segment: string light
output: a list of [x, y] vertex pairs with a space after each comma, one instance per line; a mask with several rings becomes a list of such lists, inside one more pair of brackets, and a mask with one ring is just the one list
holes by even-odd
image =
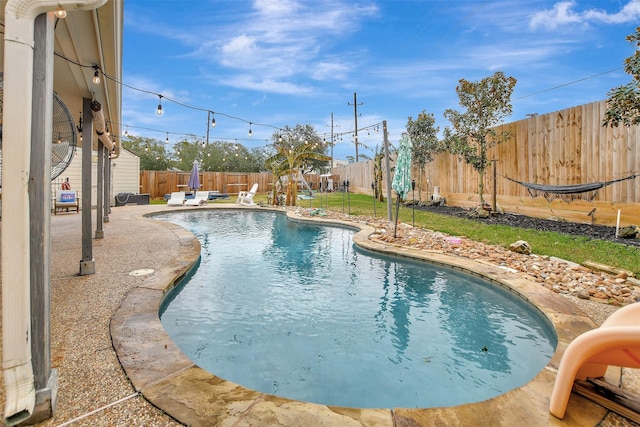
[[94, 84], [99, 85], [101, 82], [100, 74], [99, 73], [99, 69], [97, 65], [93, 65], [94, 73], [92, 80]]
[[161, 102], [163, 96], [159, 94], [158, 96], [159, 98], [159, 103], [157, 108], [156, 113], [158, 116], [162, 116], [163, 114], [163, 110]]
[[249, 125], [249, 131], [248, 133], [249, 137], [252, 137], [252, 127], [251, 129], [252, 122], [250, 122]]
[[168, 144], [169, 142], [169, 132], [167, 132], [165, 142], [165, 144]]
[[[160, 100], [156, 114], [163, 115], [161, 103], [162, 95], [149, 90], [143, 89], [129, 85], [103, 72], [103, 76], [119, 85], [127, 87], [133, 90], [158, 96]], [[584, 80], [621, 70], [622, 66], [611, 70], [561, 85], [523, 96], [515, 99], [518, 100], [544, 92], [558, 89], [562, 87], [580, 82]], [[94, 68], [94, 74], [93, 79], [94, 83], [99, 84], [100, 80], [100, 68], [96, 65], [85, 65], [70, 59], [59, 53], [54, 52], [54, 55], [68, 62], [83, 68]], [[252, 123], [259, 126], [271, 127], [281, 133], [282, 129], [273, 125], [256, 123], [234, 116], [218, 112], [223, 116], [250, 124], [250, 131]], [[164, 97], [170, 101], [187, 108], [203, 111], [210, 111], [210, 110], [184, 104], [172, 99]], [[378, 132], [380, 123], [362, 128], [358, 128], [358, 131], [372, 129]], [[332, 144], [343, 141], [342, 134], [333, 134]], [[60, 17], [66, 16], [66, 12], [62, 10], [54, 12], [55, 16]], [[211, 126], [215, 128], [215, 117], [212, 117]], [[282, 143], [282, 135], [278, 135], [278, 141]], [[125, 131], [125, 136], [129, 136], [128, 131]], [[350, 131], [343, 134], [351, 133]], [[223, 139], [231, 139], [229, 138], [220, 138]], [[81, 140], [83, 135], [80, 135]], [[149, 130], [156, 131], [154, 129]]]
[[211, 112], [212, 116], [211, 125], [211, 127], [215, 128], [216, 124], [216, 121], [214, 116], [215, 112]]
[[67, 14], [67, 13], [65, 10], [61, 9], [62, 10], [58, 10], [54, 11], [54, 16], [59, 19], [63, 19], [66, 18]]

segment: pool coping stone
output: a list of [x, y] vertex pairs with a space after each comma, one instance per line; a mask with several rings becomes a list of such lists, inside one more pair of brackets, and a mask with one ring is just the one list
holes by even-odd
[[[579, 335], [596, 327], [595, 323], [569, 301], [545, 288], [509, 271], [488, 263], [432, 251], [419, 250], [385, 243], [375, 239], [375, 228], [362, 223], [297, 215], [294, 210], [225, 204], [211, 204], [190, 209], [252, 209], [284, 212], [292, 220], [355, 228], [354, 243], [368, 250], [436, 263], [484, 277], [513, 291], [538, 307], [554, 326], [558, 337], [558, 345], [549, 363], [528, 384], [486, 401], [451, 407], [368, 409], [338, 407], [291, 400], [251, 390], [207, 372], [196, 365], [175, 345], [163, 328], [159, 316], [160, 307], [165, 296], [197, 262], [200, 256], [200, 244], [193, 234], [179, 226], [164, 222], [177, 236], [180, 247], [179, 255], [159, 271], [154, 272], [128, 294], [112, 318], [110, 325], [112, 341], [121, 365], [134, 387], [151, 403], [185, 425], [196, 426], [283, 425], [402, 427], [407, 426], [469, 425], [509, 426], [526, 424], [532, 426], [596, 426], [605, 416], [608, 410], [573, 393], [562, 421], [548, 413], [549, 400], [561, 356], [569, 342]], [[157, 221], [147, 216], [163, 212], [181, 211], [160, 205], [157, 211], [140, 213], [140, 219]], [[608, 370], [607, 378], [613, 385], [620, 382], [620, 368]]]

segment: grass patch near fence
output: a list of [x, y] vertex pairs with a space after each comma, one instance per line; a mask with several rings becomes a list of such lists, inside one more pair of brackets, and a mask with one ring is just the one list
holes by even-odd
[[[588, 260], [625, 269], [640, 275], [640, 252], [639, 248], [602, 240], [593, 240], [585, 237], [492, 224], [487, 224], [467, 219], [417, 210], [413, 213], [411, 209], [401, 205], [399, 213], [400, 221], [409, 224], [415, 221], [415, 226], [458, 236], [464, 236], [475, 241], [506, 247], [518, 240], [525, 240], [530, 244], [535, 254], [553, 256], [574, 262], [581, 263]], [[346, 193], [330, 193], [328, 194], [317, 194], [314, 199], [296, 201], [299, 207], [321, 208], [352, 215], [374, 216], [388, 218], [387, 203], [375, 202], [375, 216], [373, 198], [369, 195]], [[266, 199], [256, 197], [256, 201], [261, 200], [266, 203]], [[392, 208], [392, 213], [395, 218], [395, 203]]]

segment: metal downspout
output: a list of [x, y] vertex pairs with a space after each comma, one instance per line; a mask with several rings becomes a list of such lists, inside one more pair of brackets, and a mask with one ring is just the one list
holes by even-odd
[[4, 91], [3, 128], [3, 166], [2, 171], [3, 187], [2, 192], [3, 204], [8, 208], [4, 210], [2, 219], [3, 233], [1, 245], [2, 255], [2, 295], [3, 353], [2, 366], [5, 384], [6, 399], [4, 416], [7, 424], [14, 425], [31, 416], [35, 403], [35, 390], [31, 354], [30, 304], [30, 216], [29, 193], [33, 79], [34, 23], [36, 17], [40, 14], [62, 9], [73, 10], [92, 10], [104, 5], [108, 0], [8, 0], [5, 7], [4, 62]]

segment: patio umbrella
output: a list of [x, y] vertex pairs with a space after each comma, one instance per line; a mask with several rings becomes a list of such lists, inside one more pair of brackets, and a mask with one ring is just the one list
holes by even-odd
[[188, 183], [188, 188], [194, 191], [198, 190], [200, 186], [199, 178], [198, 163], [197, 161], [194, 161], [190, 177]]
[[403, 134], [400, 141], [400, 145], [394, 174], [392, 183], [392, 187], [397, 193], [396, 215], [394, 229], [394, 239], [396, 236], [400, 199], [404, 199], [411, 189], [411, 152], [412, 144], [408, 134]]

